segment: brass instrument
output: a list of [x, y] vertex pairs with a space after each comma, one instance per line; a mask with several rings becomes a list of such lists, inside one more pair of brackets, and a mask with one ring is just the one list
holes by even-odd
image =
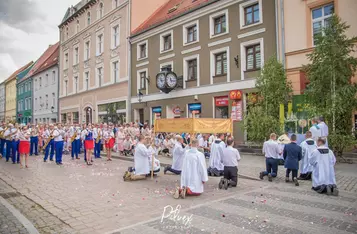
[[50, 133], [50, 135], [48, 139], [42, 148], [44, 151], [52, 139], [54, 139], [54, 138], [53, 134], [54, 130]]
[[77, 136], [77, 131], [75, 131], [74, 135], [71, 137], [70, 142], [71, 143], [74, 141]]
[[4, 133], [9, 129], [7, 128], [3, 129], [5, 130], [0, 131], [0, 139], [4, 139], [5, 137], [4, 138]]
[[97, 134], [96, 142], [94, 143], [98, 144], [99, 142], [100, 139], [101, 141], [101, 137], [99, 133], [100, 132], [98, 128], [97, 132], [98, 130], [98, 136]]

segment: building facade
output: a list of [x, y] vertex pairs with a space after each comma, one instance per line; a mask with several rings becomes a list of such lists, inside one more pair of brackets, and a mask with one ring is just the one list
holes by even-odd
[[26, 69], [17, 75], [16, 80], [17, 80], [16, 87], [17, 95], [16, 99], [17, 103], [16, 108], [16, 119], [18, 123], [22, 123], [26, 124], [28, 123], [32, 123], [32, 79], [31, 77], [27, 77], [28, 72], [29, 73], [36, 63], [33, 64]]
[[130, 34], [131, 18], [136, 18], [136, 24], [140, 23], [140, 17], [138, 7], [132, 8], [130, 4], [137, 5], [144, 13], [144, 17], [154, 11], [163, 0], [155, 0], [145, 3], [145, 10], [138, 0], [83, 0], [75, 6], [68, 9], [62, 22], [59, 26], [60, 32], [60, 62], [59, 103], [60, 121], [71, 123], [96, 122], [110, 122], [121, 123], [126, 122], [129, 101], [128, 88], [129, 66], [128, 61], [129, 53], [128, 38]]
[[17, 97], [16, 84], [17, 80], [16, 79], [17, 75], [29, 67], [33, 65], [32, 61], [30, 62], [13, 73], [9, 78], [5, 80], [5, 121], [16, 121], [16, 108], [17, 104], [16, 97]]
[[[243, 114], [245, 110], [247, 94], [254, 92], [256, 78], [259, 74], [265, 60], [276, 54], [275, 0], [259, 0], [241, 1], [237, 0], [185, 1], [170, 0], [145, 22], [132, 32], [131, 81], [132, 120], [147, 121], [152, 124], [155, 115], [161, 118], [189, 118], [194, 116], [198, 118], [235, 118], [234, 127], [235, 139], [240, 142], [244, 142]], [[181, 83], [180, 87], [167, 94], [157, 88], [158, 83], [155, 76], [163, 69], [171, 69], [178, 76]], [[230, 93], [237, 94], [238, 100], [231, 100]]]
[[58, 67], [59, 55], [59, 43], [52, 46], [43, 54], [43, 58], [41, 64], [38, 65], [38, 69], [32, 74], [33, 85], [32, 90], [33, 88], [33, 119], [35, 124], [42, 123], [56, 123], [58, 120], [58, 93], [59, 71]]
[[5, 82], [2, 82], [0, 85], [0, 121], [5, 121]]

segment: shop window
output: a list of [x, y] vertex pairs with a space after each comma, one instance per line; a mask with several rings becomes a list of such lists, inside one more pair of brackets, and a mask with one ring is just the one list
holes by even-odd
[[73, 124], [79, 124], [79, 112], [74, 112], [72, 113], [73, 119], [72, 117], [73, 121]]
[[194, 118], [200, 118], [201, 114], [201, 103], [191, 103], [193, 104], [188, 104], [188, 117], [191, 118], [193, 117], [193, 113], [195, 114]]
[[228, 119], [228, 96], [224, 96], [220, 97], [215, 97], [215, 118], [219, 118]]
[[99, 122], [104, 123], [108, 123], [110, 122], [116, 124], [122, 124], [126, 122], [126, 101], [123, 101], [119, 102], [111, 103], [100, 105], [98, 106]]
[[62, 124], [65, 124], [67, 120], [67, 114], [61, 114], [61, 120]]

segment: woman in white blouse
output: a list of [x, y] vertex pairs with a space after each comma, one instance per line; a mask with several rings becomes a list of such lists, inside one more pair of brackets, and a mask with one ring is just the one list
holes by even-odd
[[25, 167], [28, 168], [28, 160], [30, 149], [30, 138], [31, 134], [27, 126], [23, 126], [21, 130], [21, 131], [18, 132], [18, 138], [20, 141], [19, 145], [20, 163], [21, 168], [23, 168], [23, 157], [25, 160]]

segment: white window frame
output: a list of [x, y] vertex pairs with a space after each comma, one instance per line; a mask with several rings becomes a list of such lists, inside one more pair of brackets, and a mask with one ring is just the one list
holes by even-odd
[[173, 72], [174, 68], [174, 62], [172, 61], [168, 61], [170, 62], [161, 63], [160, 66], [160, 70], [159, 70], [160, 72], [162, 68], [168, 65], [171, 65], [171, 69]]
[[118, 0], [112, 0], [112, 9], [116, 9], [120, 4], [120, 1]]
[[[325, 27], [325, 20], [331, 18], [333, 14], [326, 16], [324, 16], [324, 7], [332, 4], [334, 8], [335, 6], [334, 2], [330, 2], [330, 3], [325, 4], [318, 7], [317, 7], [310, 9], [311, 21], [311, 27], [312, 43], [315, 48], [316, 45], [314, 43], [314, 39], [313, 24], [321, 21], [322, 24], [321, 25], [322, 29], [321, 27], [322, 32], [321, 30], [322, 34]], [[322, 8], [322, 16], [320, 18], [314, 19], [313, 18], [312, 14], [313, 10], [320, 9], [318, 8]]]
[[[220, 11], [210, 15], [209, 17], [210, 31], [210, 36], [211, 40], [213, 38], [219, 37], [225, 35], [229, 33], [229, 18], [228, 9], [226, 9], [221, 11]], [[215, 18], [222, 16], [223, 15], [227, 16], [226, 17], [226, 32], [215, 35], [214, 32], [214, 22]]]
[[56, 71], [53, 70], [52, 73], [52, 84], [55, 84], [57, 79], [56, 78]]
[[47, 72], [45, 76], [46, 77], [45, 82], [45, 86], [46, 88], [49, 84], [49, 76]]
[[[90, 89], [90, 70], [88, 69], [89, 70], [85, 70], [83, 73], [83, 86], [82, 91], [89, 91]], [[88, 89], [86, 89], [86, 79], [88, 78], [88, 85]], [[87, 77], [86, 78], [86, 73], [88, 73], [88, 77]]]
[[[252, 27], [259, 25], [263, 23], [263, 9], [262, 0], [251, 0], [240, 4], [239, 6], [240, 20], [240, 29], [244, 29]], [[258, 3], [259, 5], [259, 22], [253, 24], [247, 25], [245, 25], [245, 8], [255, 4]]]
[[[95, 83], [97, 88], [105, 86], [104, 85], [104, 64], [101, 64], [97, 66], [96, 65], [95, 76], [96, 74], [95, 78], [96, 76], [96, 81]], [[98, 72], [101, 67], [101, 72], [100, 83], [99, 80], [99, 72]]]
[[[146, 72], [147, 77], [149, 75], [148, 71], [149, 72], [148, 68], [144, 68], [144, 69], [137, 70], [137, 90], [136, 88], [137, 92], [140, 88], [140, 73], [142, 72]], [[146, 79], [145, 88], [146, 86], [145, 95], [148, 95], [148, 85], [149, 85]]]
[[56, 94], [54, 93], [52, 93], [52, 105], [55, 109], [56, 105]]
[[[104, 50], [104, 32], [99, 32], [98, 34], [97, 32], [96, 39], [96, 56], [99, 56], [103, 54]], [[101, 42], [102, 42], [100, 46], [99, 45], [100, 40], [99, 42], [100, 35], [102, 39]], [[102, 51], [99, 51], [99, 47], [100, 49]]]
[[64, 53], [64, 69], [68, 69], [69, 65], [69, 53], [70, 52], [66, 51]]
[[76, 30], [75, 29], [76, 33], [77, 34], [80, 30], [80, 24], [79, 19], [77, 19], [75, 28]]
[[[120, 64], [119, 59], [118, 59], [111, 61], [111, 79], [112, 83], [116, 83], [120, 81]], [[117, 77], [115, 77], [114, 72], [114, 64], [117, 63]]]
[[201, 86], [200, 85], [200, 55], [198, 54], [196, 54], [191, 56], [185, 57], [183, 59], [183, 89], [186, 89], [186, 81], [188, 81], [188, 61], [195, 59], [197, 60], [197, 87]]
[[[116, 24], [111, 27], [111, 48], [114, 49], [120, 46], [120, 24]], [[115, 41], [115, 30], [116, 26], [118, 28], [117, 37]], [[116, 44], [118, 45], [115, 45]]]
[[[79, 91], [79, 78], [78, 74], [75, 74], [73, 77], [73, 92], [71, 93], [77, 94]], [[76, 83], [76, 79], [77, 77], [77, 81]]]
[[[186, 46], [194, 44], [199, 42], [199, 20], [197, 20], [186, 24], [182, 26], [183, 30], [183, 46]], [[196, 26], [197, 32], [197, 39], [196, 41], [188, 42], [187, 39], [188, 32], [188, 28], [193, 27], [191, 26]]]
[[240, 55], [241, 65], [240, 63], [241, 69], [241, 80], [243, 80], [245, 79], [244, 74], [246, 70], [246, 47], [252, 46], [253, 45], [260, 44], [261, 62], [261, 69], [263, 68], [264, 64], [264, 38], [260, 38], [256, 39], [244, 42], [240, 44], [240, 49], [241, 53]]
[[[144, 40], [146, 41], [143, 41], [139, 43], [137, 43], [137, 61], [143, 60], [148, 58], [148, 49], [149, 43], [148, 45], [148, 40]], [[141, 52], [140, 49], [141, 45], [143, 45], [146, 44], [146, 57], [142, 57], [142, 58], [140, 57], [141, 53], [139, 52]]]
[[63, 90], [63, 96], [67, 96], [69, 94], [68, 89], [69, 88], [68, 85], [69, 81], [68, 83], [68, 79], [64, 79], [63, 82], [64, 89]]
[[[91, 45], [91, 40], [89, 39], [90, 40], [86, 40], [84, 43], [84, 57], [83, 55], [84, 60], [82, 61], [86, 61], [90, 59]], [[88, 42], [88, 57], [87, 54], [87, 50], [86, 46]]]
[[[172, 51], [173, 51], [174, 47], [173, 40], [173, 30], [171, 30], [166, 32], [165, 32], [161, 34], [160, 35], [160, 54], [166, 53]], [[168, 36], [171, 35], [171, 48], [167, 50], [164, 51], [164, 37]]]
[[[102, 1], [100, 1], [98, 5], [97, 12], [97, 20], [99, 20], [103, 18], [104, 16], [104, 2]], [[101, 6], [102, 4], [102, 8]]]
[[86, 23], [87, 27], [91, 25], [91, 13], [89, 10], [86, 15]]
[[216, 70], [215, 62], [215, 58], [216, 54], [223, 53], [221, 52], [226, 52], [227, 58], [227, 72], [226, 76], [227, 78], [227, 82], [230, 82], [230, 48], [228, 47], [224, 47], [214, 50], [210, 51], [210, 84], [213, 84], [214, 78], [214, 77], [216, 73], [215, 68]]
[[[79, 62], [79, 45], [77, 45], [73, 47], [73, 66], [77, 65]], [[76, 54], [76, 50], [77, 48], [78, 52]]]

